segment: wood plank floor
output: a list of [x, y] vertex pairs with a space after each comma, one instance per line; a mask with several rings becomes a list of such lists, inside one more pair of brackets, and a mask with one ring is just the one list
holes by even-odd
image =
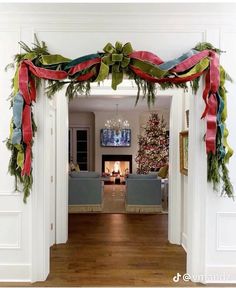
[[181, 247], [169, 245], [167, 241], [167, 215], [132, 215], [116, 214], [100, 215], [102, 214], [90, 215], [70, 215], [70, 239], [67, 245], [59, 248], [55, 247], [52, 250], [52, 272], [48, 279], [49, 283], [69, 285], [98, 286], [98, 285], [119, 286], [153, 286], [173, 283], [172, 279], [176, 272], [184, 273], [186, 257], [185, 253]]
[[[20, 283], [9, 285], [10, 286], [100, 286], [189, 286], [190, 283], [181, 281], [177, 284], [173, 282], [172, 278], [178, 272], [183, 275], [185, 272], [186, 254], [181, 246], [173, 245], [169, 244], [167, 240], [167, 215], [103, 214], [71, 214], [69, 217], [69, 240], [67, 244], [58, 245], [54, 245], [51, 250], [51, 272], [46, 282], [38, 282], [31, 285]], [[190, 286], [198, 286], [192, 282]]]

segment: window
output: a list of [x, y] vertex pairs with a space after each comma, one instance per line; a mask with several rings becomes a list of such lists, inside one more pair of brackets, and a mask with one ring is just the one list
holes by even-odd
[[80, 170], [88, 170], [88, 131], [86, 130], [76, 130], [76, 145], [77, 149], [76, 154], [76, 162], [79, 164]]
[[69, 161], [73, 161], [72, 150], [72, 128], [69, 128], [68, 133], [68, 150], [69, 148], [68, 153], [68, 157]]
[[79, 164], [80, 170], [84, 171], [88, 171], [89, 169], [89, 128], [74, 128], [74, 127], [69, 129], [69, 159], [75, 163]]

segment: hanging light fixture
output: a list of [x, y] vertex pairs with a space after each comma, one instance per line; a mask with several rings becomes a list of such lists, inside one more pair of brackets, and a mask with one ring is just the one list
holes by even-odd
[[105, 126], [106, 129], [113, 129], [117, 131], [120, 131], [122, 129], [127, 129], [129, 128], [129, 124], [128, 120], [123, 120], [121, 116], [118, 113], [118, 104], [116, 104], [116, 108], [115, 117], [106, 121]]

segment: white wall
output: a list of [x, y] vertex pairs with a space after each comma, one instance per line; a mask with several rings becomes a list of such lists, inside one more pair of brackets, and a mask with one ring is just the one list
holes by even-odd
[[96, 111], [95, 114], [95, 170], [102, 173], [102, 154], [111, 154], [113, 155], [118, 154], [133, 155], [132, 162], [132, 172], [135, 173], [137, 168], [137, 164], [135, 161], [135, 156], [137, 155], [138, 147], [138, 136], [140, 132], [140, 121], [139, 123], [140, 112], [132, 111], [126, 112], [128, 111], [118, 111], [122, 116], [129, 121], [130, 125], [131, 133], [131, 147], [101, 147], [100, 142], [100, 130], [104, 128], [104, 123], [113, 116], [113, 112], [101, 111]]
[[69, 125], [73, 125], [73, 126], [77, 125], [85, 127], [93, 127], [94, 130], [94, 113], [92, 112], [69, 112]]
[[[236, 277], [236, 228], [236, 202], [229, 199], [227, 197], [221, 198], [216, 192], [209, 189], [207, 194], [206, 205], [207, 206], [206, 213], [207, 222], [206, 229], [207, 233], [206, 240], [206, 245], [208, 248], [206, 252], [207, 273], [211, 275], [217, 273], [223, 275], [222, 278], [227, 278], [232, 282]], [[235, 152], [231, 159], [228, 167], [230, 172], [230, 176], [234, 186], [235, 196], [236, 194], [236, 175], [235, 171], [236, 163], [236, 140], [235, 117], [236, 100], [234, 96], [236, 87], [235, 78], [236, 57], [234, 52], [236, 48], [236, 27], [224, 27], [221, 31], [220, 37], [216, 34], [212, 39], [216, 44], [220, 45], [221, 49], [228, 52], [221, 55], [221, 63], [234, 80], [234, 84], [227, 83], [226, 87], [228, 91], [228, 114], [227, 125], [229, 132], [228, 142], [231, 145]]]
[[0, 112], [2, 121], [0, 121], [0, 157], [1, 161], [0, 174], [0, 279], [9, 281], [15, 279], [22, 281], [30, 279], [31, 257], [31, 243], [30, 239], [31, 223], [31, 199], [29, 199], [27, 205], [23, 204], [23, 198], [21, 194], [14, 192], [14, 178], [7, 173], [10, 154], [3, 141], [9, 136], [9, 125], [12, 114], [9, 108], [9, 103], [7, 99], [11, 92], [11, 84], [12, 70], [7, 73], [4, 70], [5, 66], [12, 61], [12, 56], [20, 51], [17, 43], [20, 39], [20, 32], [18, 28], [9, 28], [8, 25], [0, 25], [0, 41], [5, 44], [0, 46], [0, 53], [1, 57], [0, 70]]
[[[76, 8], [72, 5], [67, 5], [61, 8], [55, 4], [46, 8], [43, 4], [38, 6], [13, 4], [8, 11], [13, 9], [14, 13], [6, 13], [6, 7], [1, 5], [0, 14], [0, 55], [4, 55], [0, 62], [0, 109], [1, 113], [0, 132], [1, 141], [5, 139], [8, 133], [9, 121], [11, 116], [6, 99], [10, 92], [10, 81], [11, 73], [6, 74], [3, 70], [5, 65], [11, 61], [11, 57], [18, 51], [17, 41], [22, 40], [30, 44], [33, 40], [33, 33], [36, 32], [39, 38], [45, 41], [52, 53], [60, 53], [68, 57], [72, 58], [102, 50], [107, 41], [113, 43], [117, 40], [124, 42], [130, 41], [135, 49], [152, 51], [165, 60], [173, 59], [194, 46], [201, 41], [209, 41], [227, 51], [221, 58], [230, 74], [235, 75], [236, 59], [235, 53], [236, 43], [236, 6], [231, 4], [222, 4], [206, 5], [202, 4], [164, 5], [128, 5], [124, 7], [120, 4], [110, 7], [108, 4], [102, 7], [95, 5]], [[0, 156], [1, 160], [0, 175], [0, 222], [1, 226], [0, 237], [0, 280], [24, 281], [45, 280], [49, 270], [48, 247], [44, 247], [46, 239], [47, 215], [47, 202], [46, 187], [39, 186], [43, 177], [43, 158], [40, 163], [36, 161], [46, 149], [44, 138], [45, 127], [41, 125], [47, 121], [43, 111], [37, 110], [39, 129], [36, 141], [37, 153], [34, 164], [36, 181], [32, 195], [27, 205], [22, 205], [22, 196], [18, 194], [12, 194], [13, 186], [13, 179], [7, 175], [7, 165], [9, 154], [6, 150], [5, 146], [0, 140]], [[236, 282], [236, 229], [236, 203], [226, 198], [219, 198], [209, 186], [205, 190], [205, 176], [206, 160], [203, 156], [205, 151], [202, 142], [203, 123], [200, 119], [201, 101], [201, 95], [191, 97], [190, 108], [193, 112], [192, 116], [192, 127], [202, 127], [192, 131], [192, 151], [195, 161], [199, 158], [202, 166], [198, 166], [197, 162], [192, 163], [196, 169], [188, 178], [188, 220], [192, 221], [188, 226], [188, 272], [198, 274], [215, 274], [219, 277], [222, 272], [230, 274], [230, 279], [223, 279], [222, 282]], [[228, 105], [229, 111], [228, 126], [231, 132], [230, 143], [236, 151], [235, 110], [236, 104], [234, 94], [236, 84], [228, 85], [229, 95]], [[229, 165], [231, 176], [235, 187], [236, 183], [235, 173], [236, 160], [235, 155]], [[37, 105], [38, 109], [47, 105], [41, 92], [40, 99]], [[195, 178], [195, 182], [191, 182], [189, 178]], [[206, 282], [214, 282], [211, 278]], [[99, 163], [96, 168], [101, 169]], [[198, 103], [196, 108], [193, 103]]]

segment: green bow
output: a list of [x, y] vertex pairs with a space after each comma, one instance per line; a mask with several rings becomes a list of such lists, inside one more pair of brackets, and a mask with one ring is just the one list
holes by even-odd
[[131, 54], [133, 50], [131, 44], [129, 42], [124, 45], [118, 41], [115, 43], [115, 47], [110, 43], [107, 44], [104, 48], [105, 55], [102, 58], [102, 60], [97, 78], [96, 78], [95, 82], [99, 82], [104, 80], [109, 74], [109, 66], [112, 66], [112, 89], [116, 90], [118, 85], [123, 82], [123, 70], [129, 65], [130, 61], [129, 54]]

